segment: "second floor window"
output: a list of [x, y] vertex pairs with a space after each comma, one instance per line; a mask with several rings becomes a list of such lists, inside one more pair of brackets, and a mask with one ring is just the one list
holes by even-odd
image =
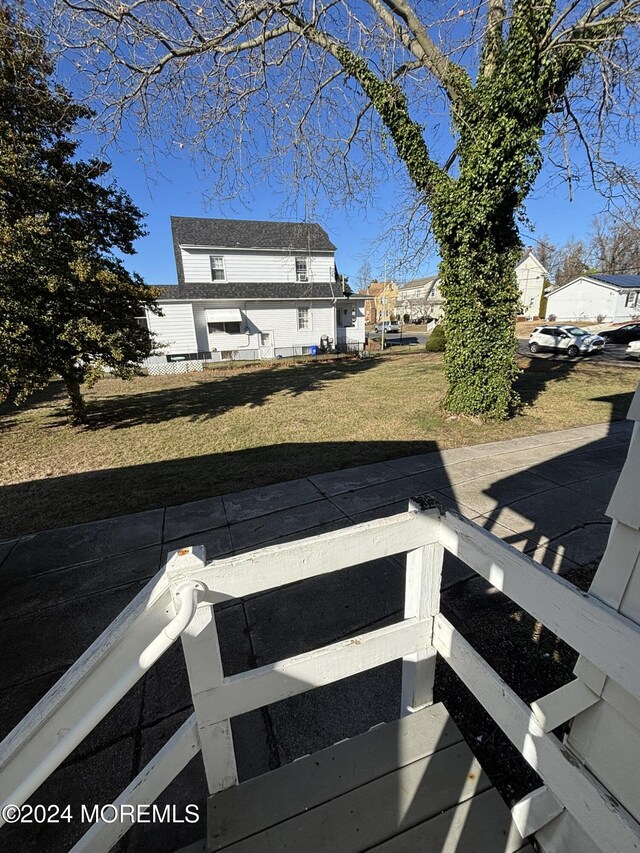
[[225, 281], [225, 275], [224, 260], [222, 256], [210, 256], [211, 277], [212, 281]]
[[298, 308], [297, 312], [298, 314], [298, 330], [307, 330], [311, 328], [310, 313], [309, 308]]
[[308, 281], [308, 267], [306, 258], [296, 258], [295, 261], [296, 277], [296, 281], [300, 281], [304, 282]]

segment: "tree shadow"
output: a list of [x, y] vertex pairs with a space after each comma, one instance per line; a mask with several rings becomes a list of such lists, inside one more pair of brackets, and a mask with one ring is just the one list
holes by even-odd
[[409, 456], [433, 452], [436, 446], [432, 441], [366, 442], [329, 442], [275, 444], [219, 453], [213, 453], [117, 468], [101, 469], [5, 485], [0, 490], [0, 540], [28, 533], [180, 504], [213, 496], [275, 484], [332, 471]]
[[[375, 368], [378, 363], [376, 359], [345, 359], [337, 361], [308, 362], [303, 364], [247, 368], [238, 370], [236, 365], [233, 371], [219, 368], [194, 375], [194, 381], [177, 388], [169, 382], [166, 388], [146, 392], [143, 385], [136, 394], [119, 394], [90, 401], [88, 429], [126, 429], [133, 426], [157, 424], [176, 418], [187, 418], [193, 422], [210, 419], [238, 407], [260, 407], [268, 403], [272, 396], [283, 393], [295, 397], [307, 392], [324, 390], [329, 384]], [[61, 422], [52, 420], [48, 426], [59, 426]]]
[[567, 380], [577, 365], [577, 360], [550, 360], [535, 358], [529, 358], [528, 363], [519, 375], [513, 387], [518, 394], [523, 406], [532, 405], [545, 390], [549, 383]]
[[17, 416], [22, 413], [41, 408], [51, 408], [53, 412], [63, 405], [66, 398], [64, 383], [60, 380], [52, 380], [45, 388], [31, 394], [26, 400], [19, 404], [10, 399], [0, 403], [0, 432], [9, 430], [18, 424]]

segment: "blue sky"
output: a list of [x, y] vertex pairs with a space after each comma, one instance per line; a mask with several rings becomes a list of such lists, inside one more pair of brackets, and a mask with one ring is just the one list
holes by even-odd
[[[270, 187], [256, 187], [253, 201], [244, 205], [239, 202], [218, 205], [207, 202], [208, 181], [184, 151], [171, 158], [158, 157], [157, 162], [145, 165], [145, 155], [113, 152], [111, 156], [113, 164], [112, 175], [129, 193], [137, 205], [147, 214], [146, 223], [149, 235], [137, 242], [137, 255], [126, 259], [127, 267], [141, 274], [148, 284], [171, 284], [177, 281], [170, 234], [169, 216], [206, 216], [253, 219], [284, 218], [278, 215], [284, 196], [276, 194]], [[386, 227], [386, 212], [394, 204], [395, 188], [389, 184], [380, 189], [376, 206], [364, 211], [354, 203], [353, 209], [332, 209], [328, 206], [313, 217], [321, 223], [338, 249], [337, 262], [339, 271], [350, 276], [353, 283], [363, 261], [369, 257], [374, 274], [382, 276], [384, 269], [384, 252], [373, 244]], [[569, 201], [566, 187], [557, 183], [552, 188], [546, 187], [548, 175], [543, 173], [527, 205], [527, 211], [536, 231], [522, 230], [523, 243], [536, 247], [534, 238], [546, 233], [556, 242], [562, 242], [570, 237], [586, 237], [593, 217], [602, 210], [603, 201], [595, 192], [586, 188], [575, 190], [573, 201]], [[425, 258], [415, 275], [426, 275], [436, 271], [438, 261], [437, 254]]]
[[[196, 97], [190, 113], [179, 112], [171, 97], [163, 107], [161, 80], [153, 108], [149, 113], [160, 149], [153, 152], [136, 150], [134, 114], [130, 114], [124, 125], [129, 132], [118, 140], [118, 147], [100, 151], [100, 140], [88, 134], [82, 138], [81, 156], [98, 151], [113, 163], [112, 176], [131, 196], [134, 202], [146, 215], [147, 236], [136, 243], [137, 255], [124, 259], [128, 268], [139, 273], [148, 284], [169, 284], [177, 281], [170, 231], [170, 215], [251, 219], [305, 219], [303, 208], [282, 214], [287, 188], [264, 184], [254, 187], [251, 201], [227, 203], [211, 203], [212, 191], [217, 175], [207, 171], [201, 159], [195, 160], [188, 147], [198, 128], [193, 116], [208, 105]], [[362, 263], [368, 259], [375, 277], [382, 277], [386, 271], [389, 277], [400, 281], [437, 272], [438, 254], [425, 255], [420, 264], [410, 269], [399, 269], [390, 249], [380, 245], [379, 238], [389, 229], [389, 213], [397, 207], [403, 189], [391, 181], [394, 168], [390, 168], [376, 195], [375, 203], [364, 209], [357, 203], [346, 209], [328, 202], [320, 203], [309, 217], [323, 225], [337, 249], [336, 259], [339, 272], [349, 276], [353, 286]], [[604, 200], [584, 181], [582, 185], [574, 184], [571, 202], [565, 185], [545, 167], [527, 202], [526, 209], [530, 225], [521, 224], [521, 237], [525, 246], [536, 247], [536, 239], [548, 235], [553, 243], [560, 244], [570, 238], [587, 239], [593, 218], [604, 210]], [[448, 121], [431, 102], [418, 99], [415, 120], [423, 122], [432, 156], [442, 162], [452, 149]], [[62, 59], [58, 67], [58, 77], [78, 98], [88, 94], [85, 79], [68, 60]], [[618, 148], [618, 162], [638, 159], [631, 145], [612, 129], [611, 140]], [[576, 167], [584, 173], [584, 154], [569, 137], [569, 147], [575, 177]], [[212, 145], [217, 144], [215, 125], [205, 135]], [[353, 118], [346, 109], [344, 120], [349, 133]], [[183, 104], [185, 96], [178, 95], [177, 104]], [[353, 101], [354, 116], [359, 104]], [[333, 134], [340, 138], [340, 129]], [[253, 140], [259, 150], [261, 143]]]

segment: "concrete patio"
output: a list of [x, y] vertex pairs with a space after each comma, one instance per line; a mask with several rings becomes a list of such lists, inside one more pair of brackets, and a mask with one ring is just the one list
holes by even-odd
[[[631, 424], [616, 422], [437, 452], [310, 477], [286, 483], [0, 542], [1, 615], [0, 710], [1, 737], [11, 729], [160, 568], [169, 552], [185, 545], [205, 544], [209, 560], [294, 538], [305, 537], [405, 510], [409, 497], [428, 492], [557, 572], [576, 570], [602, 557], [610, 525], [604, 512], [626, 455]], [[220, 606], [218, 626], [227, 675], [267, 663], [399, 618], [405, 597], [402, 558], [391, 558]], [[130, 781], [191, 712], [190, 696], [179, 644], [155, 666], [33, 798], [33, 802], [79, 805], [110, 802]], [[398, 716], [400, 665], [393, 664], [233, 720], [239, 774], [244, 780]], [[169, 851], [204, 837], [206, 787], [199, 757], [163, 795], [164, 803], [200, 805], [201, 823], [134, 827], [119, 849]], [[6, 827], [0, 830], [0, 849], [64, 851], [88, 827], [64, 823], [52, 826]], [[481, 603], [477, 576], [450, 557], [445, 564], [443, 599], [462, 618]]]

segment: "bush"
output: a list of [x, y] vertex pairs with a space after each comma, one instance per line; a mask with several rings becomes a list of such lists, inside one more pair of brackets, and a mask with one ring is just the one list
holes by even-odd
[[405, 325], [409, 324], [411, 319], [409, 314], [407, 313], [406, 312], [403, 316], [403, 320]]
[[557, 317], [553, 314], [549, 314], [547, 318], [548, 321], [552, 323], [556, 321]]
[[445, 350], [446, 342], [446, 338], [444, 328], [442, 324], [438, 324], [430, 334], [425, 346], [425, 350], [428, 352], [442, 352]]

